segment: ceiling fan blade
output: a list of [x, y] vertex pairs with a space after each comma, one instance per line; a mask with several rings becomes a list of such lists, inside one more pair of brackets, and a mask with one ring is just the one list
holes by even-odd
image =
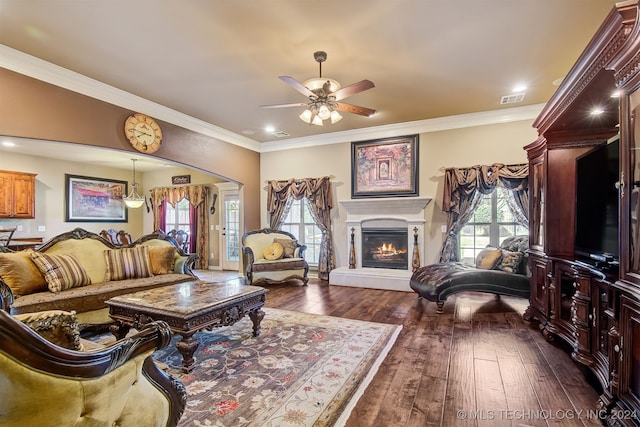
[[286, 83], [304, 95], [308, 97], [315, 97], [315, 94], [301, 83], [289, 76], [279, 76], [279, 79]]
[[373, 115], [376, 111], [372, 109], [355, 105], [339, 102], [337, 104], [337, 110], [356, 114], [369, 117]]
[[366, 79], [359, 82], [349, 85], [338, 90], [334, 94], [336, 100], [340, 100], [356, 94], [369, 89], [375, 87], [374, 83]]
[[266, 105], [262, 105], [259, 107], [264, 108], [283, 108], [294, 107], [305, 106], [309, 104], [302, 102], [298, 103], [280, 104]]

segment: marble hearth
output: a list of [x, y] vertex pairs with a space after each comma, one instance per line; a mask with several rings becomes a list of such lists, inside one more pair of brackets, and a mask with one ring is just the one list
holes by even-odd
[[[398, 197], [396, 198], [364, 199], [344, 200], [339, 202], [347, 211], [346, 223], [347, 239], [345, 243], [348, 255], [351, 244], [351, 232], [353, 228], [356, 257], [355, 268], [350, 269], [348, 265], [338, 267], [330, 272], [329, 285], [352, 286], [378, 289], [410, 291], [409, 282], [412, 273], [411, 256], [414, 245], [414, 229], [417, 229], [418, 243], [421, 258], [424, 259], [424, 242], [425, 208], [432, 199], [424, 197]], [[409, 252], [407, 269], [362, 268], [362, 240], [361, 233], [363, 228], [397, 228], [406, 226]]]

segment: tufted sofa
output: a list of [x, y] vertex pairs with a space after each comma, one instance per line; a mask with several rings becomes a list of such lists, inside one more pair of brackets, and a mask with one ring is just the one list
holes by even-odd
[[187, 255], [182, 252], [171, 237], [159, 232], [144, 236], [129, 245], [117, 247], [96, 234], [77, 228], [53, 238], [34, 251], [29, 250], [10, 253], [0, 253], [0, 303], [3, 310], [15, 314], [54, 310], [75, 311], [82, 328], [111, 323], [105, 301], [114, 296], [191, 280], [195, 277], [191, 269], [196, 255]]
[[253, 285], [264, 283], [268, 284], [281, 283], [296, 279], [302, 281], [305, 286], [308, 282], [308, 273], [309, 267], [304, 258], [305, 245], [300, 245], [295, 237], [290, 233], [283, 231], [265, 228], [248, 232], [242, 236], [242, 248], [245, 278], [248, 284]]
[[58, 311], [41, 312], [14, 316], [0, 309], [0, 412], [0, 425], [7, 427], [40, 426], [151, 427], [173, 427], [177, 425], [186, 405], [186, 390], [180, 381], [158, 369], [150, 355], [156, 350], [165, 347], [170, 343], [171, 331], [165, 322], [154, 322], [127, 338], [105, 346], [94, 344], [92, 349], [83, 349], [74, 313]]
[[420, 297], [437, 303], [437, 312], [442, 314], [444, 304], [448, 296], [456, 293], [469, 291], [482, 292], [528, 298], [530, 294], [527, 253], [528, 247], [528, 236], [514, 236], [505, 239], [498, 248], [489, 247], [480, 252], [474, 265], [470, 265], [459, 262], [449, 262], [433, 264], [421, 267], [414, 271], [410, 280], [410, 286]]

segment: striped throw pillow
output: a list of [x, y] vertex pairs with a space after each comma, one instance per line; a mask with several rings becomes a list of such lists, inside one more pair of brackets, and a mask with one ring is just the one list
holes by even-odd
[[124, 248], [104, 251], [107, 269], [105, 281], [111, 281], [149, 277], [153, 276], [149, 255], [149, 248], [144, 245], [131, 248]]
[[43, 275], [50, 291], [55, 292], [59, 292], [64, 290], [91, 284], [90, 277], [74, 255], [70, 254], [60, 255], [52, 255], [36, 252], [32, 252], [31, 257], [34, 263]]

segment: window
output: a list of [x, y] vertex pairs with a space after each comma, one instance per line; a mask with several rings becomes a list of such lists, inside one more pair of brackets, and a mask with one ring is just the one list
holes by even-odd
[[175, 207], [173, 207], [168, 203], [166, 203], [166, 209], [165, 232], [168, 232], [172, 230], [183, 230], [190, 234], [189, 200], [183, 198], [182, 200], [176, 203]]
[[497, 247], [506, 237], [517, 235], [528, 235], [528, 229], [517, 224], [507, 203], [507, 197], [512, 197], [508, 190], [498, 187], [491, 194], [483, 195], [482, 199], [469, 222], [464, 226], [459, 235], [460, 261], [470, 264], [475, 264], [475, 259], [478, 253], [488, 245]]
[[310, 212], [307, 198], [300, 200], [295, 200], [292, 204], [287, 216], [284, 221], [280, 229], [288, 232], [297, 237], [299, 243], [307, 246], [305, 253], [305, 258], [310, 266], [317, 266], [319, 258], [322, 235], [322, 231], [316, 224]]
[[226, 255], [226, 259], [229, 261], [235, 262], [239, 261], [239, 257], [240, 251], [239, 247], [240, 229], [240, 203], [237, 195], [233, 196], [229, 195], [224, 198], [225, 202], [225, 217]]

